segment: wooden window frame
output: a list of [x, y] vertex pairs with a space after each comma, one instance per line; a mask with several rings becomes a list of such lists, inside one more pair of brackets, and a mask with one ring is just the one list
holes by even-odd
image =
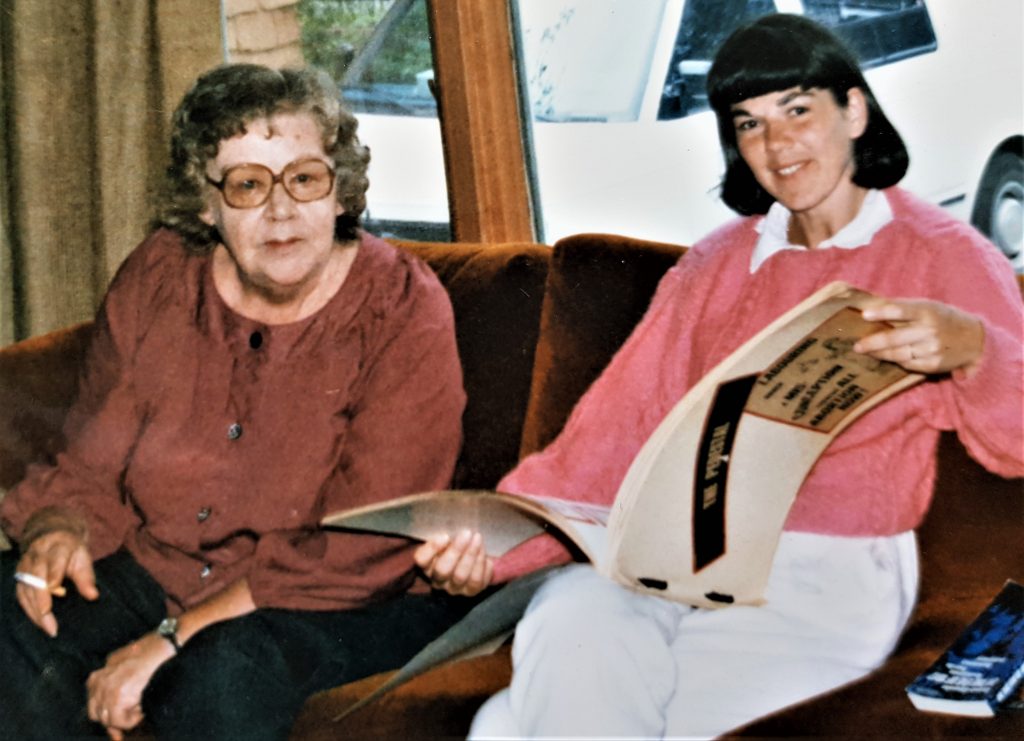
[[523, 242], [535, 240], [526, 153], [521, 127], [520, 100], [508, 0], [428, 0], [435, 69], [435, 82], [442, 133], [452, 235], [456, 242]]

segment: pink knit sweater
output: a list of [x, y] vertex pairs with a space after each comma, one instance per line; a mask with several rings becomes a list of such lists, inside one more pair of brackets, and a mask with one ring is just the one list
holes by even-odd
[[[643, 320], [574, 410], [561, 435], [546, 449], [525, 459], [499, 483], [498, 489], [611, 504], [634, 456], [665, 414], [706, 372], [771, 321], [827, 283], [839, 279], [883, 297], [936, 299], [980, 316], [985, 324], [983, 361], [969, 379], [959, 372], [932, 378], [866, 413], [831, 444], [804, 481], [787, 521], [786, 530], [852, 536], [895, 534], [918, 527], [929, 505], [936, 471], [936, 444], [940, 431], [954, 429], [972, 456], [991, 471], [1006, 476], [1024, 476], [1024, 363], [1021, 356], [1024, 321], [1020, 292], [1007, 261], [976, 231], [898, 188], [885, 190], [894, 218], [866, 245], [853, 249], [786, 250], [771, 257], [752, 275], [749, 270], [759, 216], [736, 220], [701, 241], [665, 275]], [[508, 579], [546, 564], [568, 560], [568, 553], [550, 536], [537, 537], [504, 556], [497, 564], [496, 580]]]

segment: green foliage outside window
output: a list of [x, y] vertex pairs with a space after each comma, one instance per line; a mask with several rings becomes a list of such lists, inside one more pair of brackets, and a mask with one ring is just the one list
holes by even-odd
[[[301, 0], [298, 7], [304, 53], [307, 63], [327, 71], [338, 81], [343, 81], [350, 63], [368, 43], [382, 42], [381, 47], [360, 65], [357, 80], [348, 80], [347, 84], [386, 83], [415, 84], [417, 73], [433, 68], [425, 0]], [[380, 34], [374, 39], [374, 30], [383, 23]]]

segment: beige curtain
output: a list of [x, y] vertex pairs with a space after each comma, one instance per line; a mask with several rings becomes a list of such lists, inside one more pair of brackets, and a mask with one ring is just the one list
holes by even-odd
[[168, 116], [195, 75], [222, 61], [220, 0], [0, 0], [0, 169], [0, 345], [90, 318], [118, 264], [144, 235], [153, 211], [154, 195], [164, 169]]

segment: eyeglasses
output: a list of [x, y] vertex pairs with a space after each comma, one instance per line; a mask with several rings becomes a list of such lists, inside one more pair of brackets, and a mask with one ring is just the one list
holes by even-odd
[[233, 208], [245, 209], [258, 207], [267, 202], [275, 185], [280, 182], [291, 198], [298, 202], [316, 201], [329, 195], [334, 188], [335, 176], [334, 170], [322, 160], [311, 158], [289, 163], [278, 176], [264, 165], [251, 163], [237, 165], [230, 168], [225, 172], [221, 181], [217, 182], [207, 176], [207, 181], [222, 192], [225, 202]]

